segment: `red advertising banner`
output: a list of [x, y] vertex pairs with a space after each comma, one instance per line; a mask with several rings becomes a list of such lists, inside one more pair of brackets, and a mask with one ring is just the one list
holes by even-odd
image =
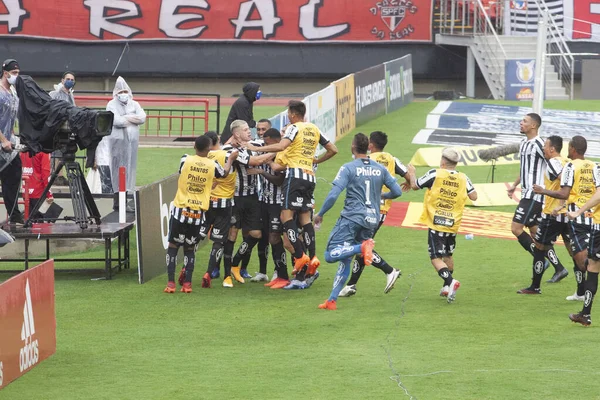
[[187, 40], [237, 41], [312, 42], [363, 42], [432, 41], [432, 0], [201, 0], [74, 0], [67, 2], [60, 0], [0, 0], [0, 35], [38, 37], [79, 41], [138, 40]]
[[23, 272], [0, 284], [0, 390], [14, 380], [20, 377], [42, 361], [56, 352], [56, 330], [54, 284], [54, 260], [49, 260], [33, 268]]

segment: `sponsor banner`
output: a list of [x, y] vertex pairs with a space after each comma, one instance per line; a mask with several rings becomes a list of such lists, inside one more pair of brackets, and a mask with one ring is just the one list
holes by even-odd
[[[410, 161], [410, 164], [417, 166], [440, 167], [441, 155], [444, 147], [432, 147], [428, 148], [421, 148], [417, 150]], [[487, 166], [491, 165], [489, 161], [485, 161], [480, 158], [478, 154], [479, 150], [490, 148], [492, 146], [471, 146], [467, 147], [454, 147], [459, 153], [461, 157], [458, 166]], [[517, 164], [521, 161], [518, 153], [513, 154], [498, 158], [495, 165]]]
[[[479, 145], [490, 146], [503, 145], [521, 141], [523, 136], [520, 132], [519, 123], [526, 114], [532, 112], [531, 107], [525, 107], [461, 102], [441, 101], [427, 117], [426, 128], [419, 131], [413, 140], [415, 144], [445, 145], [458, 146], [475, 146]], [[566, 110], [559, 110], [545, 109], [540, 133], [544, 137], [558, 135], [564, 139], [563, 146], [575, 135], [581, 135], [587, 139], [588, 147], [586, 154], [591, 157], [600, 157], [600, 113]]]
[[336, 141], [340, 139], [356, 127], [355, 92], [354, 74], [351, 74], [341, 79], [333, 82], [336, 92]]
[[[290, 0], [276, 2], [275, 0], [233, 0], [225, 1], [203, 0], [84, 0], [69, 3], [68, 7], [60, 0], [29, 1], [3, 0], [0, 17], [3, 23], [0, 27], [0, 34], [8, 36], [25, 36], [84, 41], [131, 40], [191, 40], [301, 42], [397, 42], [432, 41], [432, 5], [430, 0], [328, 0], [324, 1]], [[60, 10], [61, 19], [69, 23], [59, 24], [47, 16], [56, 14], [56, 10]]]
[[[514, 213], [477, 210], [478, 209], [465, 208], [461, 225], [457, 234], [472, 234], [476, 237], [503, 238], [504, 239], [516, 240], [511, 231], [511, 224]], [[427, 230], [427, 226], [419, 222], [423, 209], [423, 203], [407, 202], [393, 202], [390, 210], [383, 225]], [[427, 239], [425, 233], [423, 239], [426, 244]], [[564, 244], [560, 238], [557, 243]]]
[[356, 126], [359, 126], [386, 113], [386, 94], [387, 90], [385, 76], [385, 66], [381, 64], [361, 71], [354, 74], [355, 99], [356, 103], [355, 107], [356, 111]]
[[[138, 262], [139, 283], [144, 283], [166, 272], [165, 256], [168, 245], [169, 221], [172, 202], [176, 194], [179, 174], [174, 174], [161, 180], [136, 190], [136, 227]], [[200, 248], [208, 241], [201, 241]]]
[[513, 59], [509, 60], [505, 60], [505, 99], [508, 100], [533, 101], [534, 97], [535, 60], [535, 59]]
[[[546, 0], [544, 1], [558, 29], [562, 31], [567, 41], [578, 42], [600, 42], [600, 17], [599, 2], [595, 0]], [[509, 28], [504, 30], [506, 34], [517, 35], [537, 36], [537, 31], [539, 16], [539, 8], [536, 0], [505, 0], [506, 10], [504, 18], [505, 26]]]
[[386, 112], [388, 113], [399, 109], [412, 102], [414, 94], [413, 89], [412, 64], [412, 56], [410, 54], [401, 58], [384, 63], [385, 69], [386, 89]]
[[[334, 85], [331, 85], [326, 88], [318, 92], [311, 95], [305, 100], [308, 107], [308, 120], [317, 126], [321, 132], [330, 142], [335, 143], [336, 141], [336, 89]], [[326, 151], [319, 144], [317, 154], [320, 155]]]
[[56, 329], [54, 283], [54, 261], [50, 260], [21, 273], [0, 284], [0, 390], [11, 382], [28, 372], [42, 361], [56, 352]]

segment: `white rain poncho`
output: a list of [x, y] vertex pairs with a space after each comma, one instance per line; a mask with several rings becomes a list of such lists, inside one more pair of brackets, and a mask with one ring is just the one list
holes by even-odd
[[[108, 145], [113, 192], [116, 193], [119, 191], [119, 167], [124, 166], [126, 169], [126, 187], [127, 191], [135, 191], [137, 159], [137, 154], [139, 142], [139, 125], [144, 124], [147, 116], [139, 104], [133, 100], [133, 96], [130, 88], [122, 77], [118, 77], [113, 92], [113, 98], [107, 105], [106, 109], [113, 112], [114, 116], [113, 128], [110, 136], [104, 138], [102, 142], [108, 138]], [[125, 105], [118, 97], [118, 93], [124, 90], [128, 91], [128, 99]], [[105, 151], [101, 143], [99, 147], [101, 151]], [[100, 160], [105, 155], [100, 154]], [[98, 162], [98, 154], [96, 159]]]
[[49, 93], [49, 94], [52, 99], [56, 99], [65, 101], [70, 103], [71, 105], [76, 106], [74, 98], [73, 91], [69, 89], [68, 93], [64, 91], [64, 87], [62, 83], [62, 82], [55, 85], [54, 86], [54, 90], [50, 92]]

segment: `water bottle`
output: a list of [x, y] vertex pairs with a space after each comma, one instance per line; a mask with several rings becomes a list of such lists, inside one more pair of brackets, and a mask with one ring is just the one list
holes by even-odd
[[474, 240], [474, 235], [472, 234], [466, 234], [465, 237], [466, 240]]

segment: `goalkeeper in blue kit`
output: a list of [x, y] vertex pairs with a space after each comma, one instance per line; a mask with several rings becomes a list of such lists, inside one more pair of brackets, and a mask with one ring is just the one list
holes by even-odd
[[[381, 198], [392, 199], [399, 197], [402, 193], [400, 186], [384, 166], [368, 158], [367, 154], [369, 143], [368, 136], [358, 132], [354, 137], [352, 144], [352, 153], [355, 159], [341, 167], [334, 181], [333, 186], [326, 199], [321, 210], [316, 215], [314, 221], [316, 225], [320, 225], [326, 212], [332, 208], [342, 191], [346, 189], [346, 197], [344, 207], [339, 218], [330, 234], [325, 254], [325, 258], [328, 263], [340, 262], [329, 299], [318, 307], [322, 309], [335, 310], [337, 297], [344, 286], [350, 272], [353, 255], [362, 255], [365, 265], [372, 265], [374, 241], [372, 238], [379, 222]], [[394, 270], [390, 275], [386, 289], [391, 289], [400, 274], [400, 270]], [[382, 195], [382, 189], [384, 185], [391, 190]]]

